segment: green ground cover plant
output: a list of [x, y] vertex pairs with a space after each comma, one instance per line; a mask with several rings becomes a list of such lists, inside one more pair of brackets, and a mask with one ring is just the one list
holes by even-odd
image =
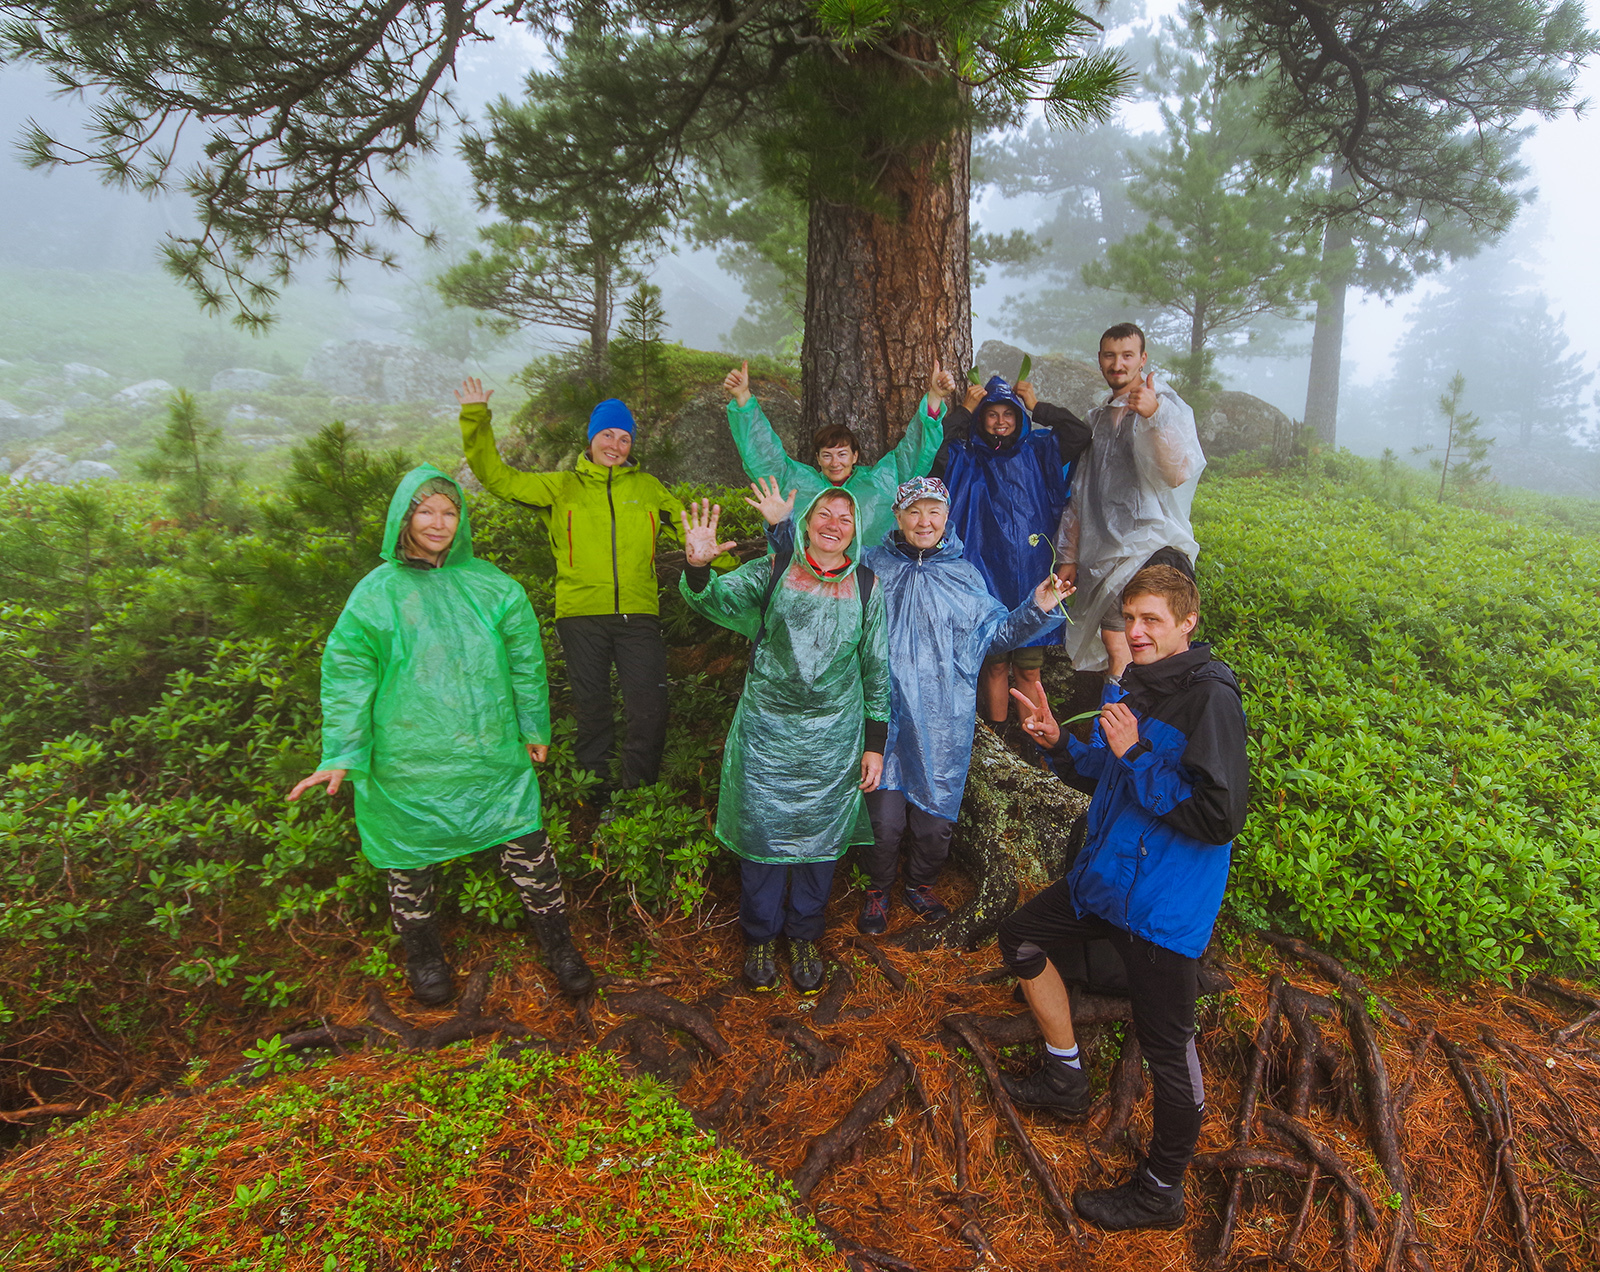
[[1600, 542], [1477, 511], [1414, 500], [1406, 488], [1385, 499], [1381, 466], [1340, 461], [1332, 472], [1209, 481], [1196, 501], [1204, 632], [1244, 680], [1253, 740], [1254, 798], [1227, 905], [1246, 926], [1286, 926], [1381, 970], [1420, 964], [1449, 974], [1506, 977], [1531, 961], [1591, 967], [1600, 956], [1600, 832], [1592, 818], [1593, 794], [1600, 782]]
[[416, 1266], [484, 1266], [628, 1270], [836, 1267], [825, 1241], [792, 1207], [792, 1192], [697, 1128], [669, 1090], [651, 1080], [625, 1077], [609, 1054], [588, 1051], [568, 1058], [534, 1050], [509, 1059], [458, 1045], [435, 1055], [334, 1060], [303, 1071], [295, 1060], [255, 1088], [224, 1087], [190, 1099], [108, 1111], [73, 1125], [0, 1175], [0, 1191], [15, 1190], [21, 1173], [38, 1200], [33, 1207], [9, 1207], [0, 1222], [0, 1262], [10, 1269], [93, 1268], [102, 1271], [313, 1268], [349, 1272]]

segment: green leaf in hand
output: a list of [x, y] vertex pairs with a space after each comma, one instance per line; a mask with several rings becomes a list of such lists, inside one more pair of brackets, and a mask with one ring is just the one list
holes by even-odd
[[1032, 365], [1031, 355], [1024, 354], [1018, 374], [1018, 381], [1022, 381], [1027, 380], [1030, 374]]
[[981, 372], [975, 365], [967, 373], [967, 378], [969, 383], [975, 385], [982, 383]]

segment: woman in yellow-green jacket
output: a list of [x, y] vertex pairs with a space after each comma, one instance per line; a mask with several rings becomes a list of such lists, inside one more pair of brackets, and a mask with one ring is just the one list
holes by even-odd
[[577, 727], [576, 760], [600, 778], [594, 802], [602, 805], [609, 796], [609, 770], [614, 747], [611, 677], [614, 666], [623, 699], [626, 735], [622, 750], [620, 789], [656, 782], [667, 723], [667, 658], [659, 620], [659, 592], [654, 566], [657, 537], [664, 530], [677, 539], [677, 519], [684, 507], [658, 479], [644, 472], [630, 458], [635, 424], [627, 405], [615, 398], [599, 402], [590, 415], [588, 448], [570, 471], [531, 473], [510, 469], [496, 451], [487, 393], [477, 379], [467, 379], [457, 393], [465, 455], [475, 476], [489, 492], [544, 515], [556, 564], [556, 627], [563, 649]]

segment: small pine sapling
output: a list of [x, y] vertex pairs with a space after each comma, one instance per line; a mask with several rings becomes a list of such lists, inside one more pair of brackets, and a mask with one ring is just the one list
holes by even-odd
[[[1465, 387], [1464, 375], [1458, 371], [1451, 379], [1447, 392], [1440, 397], [1438, 405], [1447, 422], [1447, 436], [1443, 456], [1430, 459], [1430, 466], [1441, 474], [1437, 502], [1443, 502], [1447, 484], [1453, 482], [1458, 489], [1474, 486], [1491, 479], [1491, 468], [1487, 456], [1496, 439], [1479, 436], [1482, 421], [1475, 415], [1464, 410], [1462, 401]], [[1435, 452], [1436, 446], [1414, 448], [1414, 455]]]

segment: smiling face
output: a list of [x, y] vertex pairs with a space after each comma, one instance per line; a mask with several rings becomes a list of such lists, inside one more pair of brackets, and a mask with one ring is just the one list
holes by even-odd
[[831, 568], [843, 556], [855, 535], [855, 519], [853, 505], [847, 497], [824, 498], [815, 505], [806, 521], [807, 545], [814, 557]]
[[408, 541], [410, 554], [438, 565], [454, 540], [459, 524], [461, 512], [450, 499], [442, 494], [432, 494], [414, 508], [407, 524], [405, 537]]
[[982, 430], [992, 437], [1003, 438], [1011, 436], [1018, 431], [1020, 420], [1016, 408], [1005, 403], [988, 403], [983, 406], [980, 419]]
[[914, 547], [924, 550], [936, 546], [944, 536], [948, 513], [948, 505], [941, 500], [930, 498], [921, 498], [894, 514], [903, 538]]
[[607, 467], [615, 467], [626, 463], [631, 452], [634, 437], [627, 430], [615, 428], [608, 428], [597, 432], [590, 444], [589, 451], [590, 458], [597, 464]]
[[1161, 595], [1145, 594], [1124, 598], [1122, 612], [1126, 625], [1126, 635], [1133, 663], [1144, 666], [1188, 650], [1190, 637], [1197, 623], [1197, 614], [1191, 613], [1180, 620], [1174, 617], [1169, 600]]
[[1108, 386], [1118, 395], [1128, 390], [1140, 378], [1148, 358], [1142, 341], [1135, 335], [1118, 338], [1107, 337], [1101, 340], [1098, 358], [1101, 371]]
[[859, 453], [852, 447], [845, 445], [824, 447], [816, 452], [817, 466], [827, 480], [834, 485], [841, 485], [849, 478], [859, 459]]

